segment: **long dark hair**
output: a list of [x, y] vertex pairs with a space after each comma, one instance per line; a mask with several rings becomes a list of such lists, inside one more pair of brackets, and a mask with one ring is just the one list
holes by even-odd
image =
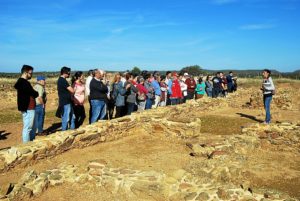
[[72, 81], [71, 81], [73, 85], [77, 79], [78, 80], [82, 75], [84, 73], [82, 71], [78, 71], [76, 72], [75, 73], [73, 77], [72, 75]]

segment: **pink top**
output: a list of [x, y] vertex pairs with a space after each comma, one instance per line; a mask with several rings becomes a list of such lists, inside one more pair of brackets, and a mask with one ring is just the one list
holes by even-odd
[[74, 98], [73, 100], [75, 105], [82, 105], [84, 104], [85, 96], [85, 88], [84, 84], [80, 83], [76, 83], [76, 81], [73, 85], [75, 93], [74, 94]]

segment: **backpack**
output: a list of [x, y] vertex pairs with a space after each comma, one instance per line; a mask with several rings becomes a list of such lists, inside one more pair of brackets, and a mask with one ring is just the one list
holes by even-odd
[[146, 96], [145, 93], [140, 93], [142, 92], [138, 91], [137, 96], [137, 100], [140, 101], [145, 101], [146, 100]]
[[271, 94], [274, 95], [276, 94], [276, 90], [275, 89], [271, 91]]

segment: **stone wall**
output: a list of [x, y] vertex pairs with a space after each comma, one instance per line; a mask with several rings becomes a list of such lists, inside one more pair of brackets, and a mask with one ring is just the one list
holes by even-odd
[[93, 145], [93, 144], [102, 143], [122, 138], [129, 135], [137, 134], [141, 132], [146, 132], [150, 134], [157, 133], [161, 133], [167, 136], [171, 136], [185, 138], [200, 135], [201, 120], [193, 115], [187, 115], [190, 107], [184, 106], [180, 108], [172, 107], [161, 108], [141, 113], [136, 113], [132, 115], [109, 121], [100, 121], [91, 125], [82, 127], [76, 130], [62, 131], [52, 134], [43, 138], [37, 139], [32, 142], [8, 148], [8, 149], [0, 151], [0, 172], [4, 172], [18, 165], [27, 165], [37, 160], [53, 156], [74, 148], [80, 148]]

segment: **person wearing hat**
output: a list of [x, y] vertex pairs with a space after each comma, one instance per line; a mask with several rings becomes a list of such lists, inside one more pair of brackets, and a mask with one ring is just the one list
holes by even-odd
[[180, 84], [178, 79], [178, 75], [175, 71], [174, 73], [173, 71], [172, 76], [173, 77], [172, 82], [171, 88], [172, 94], [170, 96], [171, 105], [175, 105], [179, 104], [180, 99], [183, 98], [181, 89]]
[[37, 77], [37, 82], [35, 86], [34, 85], [34, 90], [38, 92], [38, 96], [35, 100], [36, 104], [35, 111], [35, 118], [33, 127], [32, 132], [32, 136], [35, 136], [36, 132], [38, 132], [37, 135], [43, 135], [45, 134], [43, 129], [45, 113], [45, 105], [47, 100], [46, 96], [45, 85], [45, 77], [40, 75], [38, 76]]

